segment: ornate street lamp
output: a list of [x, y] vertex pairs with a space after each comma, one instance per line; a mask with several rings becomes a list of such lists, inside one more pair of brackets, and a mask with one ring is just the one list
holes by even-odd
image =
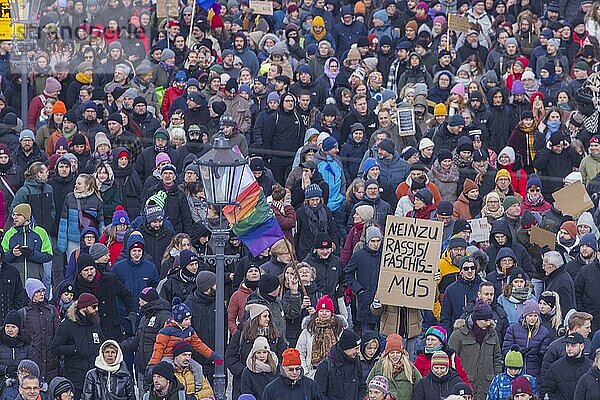
[[[225, 293], [224, 289], [225, 263], [233, 262], [238, 256], [225, 256], [224, 253], [230, 230], [229, 222], [223, 214], [223, 207], [233, 207], [234, 211], [238, 206], [237, 199], [240, 192], [246, 161], [242, 156], [233, 151], [229, 142], [221, 132], [213, 143], [213, 148], [195, 162], [200, 168], [200, 175], [204, 188], [207, 204], [215, 209], [218, 217], [204, 221], [211, 232], [211, 243], [215, 254], [204, 256], [205, 261], [216, 266], [216, 288], [215, 351], [223, 357], [225, 350]], [[226, 400], [226, 378], [224, 365], [216, 365], [214, 376], [214, 391], [216, 400]]]
[[[16, 50], [16, 54], [20, 54], [20, 60], [11, 60], [11, 67], [20, 72], [21, 76], [21, 117], [26, 127], [28, 115], [28, 107], [29, 103], [28, 96], [28, 71], [33, 66], [33, 62], [28, 60], [28, 52], [37, 50], [37, 40], [36, 35], [38, 31], [37, 28], [39, 23], [42, 0], [9, 0], [11, 21], [13, 28], [14, 49]], [[21, 24], [15, 28], [14, 24]]]

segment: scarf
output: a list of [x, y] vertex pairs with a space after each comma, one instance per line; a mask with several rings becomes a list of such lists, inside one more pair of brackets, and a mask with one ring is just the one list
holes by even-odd
[[309, 228], [310, 232], [315, 235], [321, 233], [327, 232], [328, 221], [327, 214], [326, 210], [322, 203], [313, 208], [306, 203], [302, 206], [308, 218]]
[[327, 31], [326, 33], [326, 29], [322, 29], [324, 30], [319, 34], [316, 33], [312, 27], [311, 28], [310, 30], [312, 35], [316, 40], [318, 42], [319, 42], [325, 38]]
[[270, 373], [274, 372], [269, 364], [266, 363], [258, 360], [254, 360], [254, 363], [253, 368], [249, 368], [252, 372], [257, 373]]
[[530, 289], [527, 287], [523, 288], [514, 288], [511, 290], [511, 294], [508, 299], [510, 301], [513, 303], [521, 303], [525, 302], [528, 298], [530, 294]]
[[454, 163], [452, 165], [448, 170], [443, 169], [437, 160], [436, 160], [432, 166], [431, 172], [434, 177], [438, 180], [442, 182], [449, 183], [454, 183], [458, 182], [459, 178], [459, 173], [458, 169]]
[[456, 166], [460, 169], [467, 168], [472, 164], [473, 159], [472, 154], [466, 160], [461, 157], [458, 151], [457, 150], [453, 157], [453, 161]]
[[480, 214], [482, 207], [482, 200], [481, 196], [478, 196], [478, 198], [474, 200], [469, 198], [465, 195], [465, 199], [468, 201], [469, 209], [470, 213], [473, 218], [478, 215]]
[[77, 125], [76, 125], [69, 131], [65, 130], [64, 125], [63, 126], [61, 130], [63, 138], [64, 137], [68, 140], [69, 140], [73, 137], [76, 132], [77, 134]]
[[539, 206], [543, 203], [544, 199], [542, 195], [538, 193], [539, 194], [535, 194], [527, 193], [526, 196], [528, 202], [533, 206]]
[[473, 163], [472, 162], [472, 166], [474, 170], [475, 170], [477, 174], [474, 181], [479, 186], [481, 186], [483, 180], [488, 171], [489, 164], [485, 164], [485, 168], [477, 168], [477, 166]]
[[331, 71], [329, 66], [331, 61], [335, 61], [338, 63], [338, 67], [340, 64], [339, 61], [334, 57], [328, 59], [325, 63], [324, 68], [324, 74], [329, 78], [330, 82], [336, 81], [335, 80], [339, 73], [339, 67], [337, 72], [335, 72]]
[[500, 219], [504, 214], [504, 210], [502, 206], [500, 206], [500, 207], [497, 211], [493, 212], [488, 209], [487, 204], [481, 209], [481, 216], [484, 217], [489, 217], [495, 219]]
[[9, 159], [9, 161], [5, 164], [0, 164], [0, 175], [3, 176], [7, 175], [8, 171], [13, 167], [13, 161]]
[[116, 238], [115, 238], [118, 243], [123, 243], [125, 234], [128, 231], [126, 230], [121, 230], [123, 231], [117, 230], [116, 233]]
[[100, 180], [96, 179], [99, 191], [102, 193], [104, 193], [113, 186], [114, 182], [114, 177], [111, 173], [105, 182], [101, 182]]
[[75, 77], [76, 80], [81, 83], [85, 85], [89, 85], [92, 83], [93, 79], [93, 77], [91, 76], [89, 76], [83, 73], [77, 73]]
[[425, 347], [424, 352], [427, 354], [433, 354], [434, 352], [442, 350], [443, 346], [443, 344], [440, 344], [440, 345], [430, 348]]
[[169, 72], [173, 71], [175, 67], [175, 65], [168, 64], [165, 62], [160, 60], [159, 65], [164, 71]]
[[94, 193], [93, 189], [90, 189], [80, 193], [74, 191], [74, 196], [76, 199], [80, 199], [85, 198], [90, 196]]
[[316, 325], [315, 329], [313, 333], [312, 350], [311, 365], [316, 366], [320, 361], [324, 359], [326, 355], [337, 341], [337, 338], [333, 330], [334, 316], [327, 319], [324, 319], [317, 317], [315, 321]]
[[478, 344], [482, 344], [484, 339], [488, 332], [489, 328], [485, 329], [480, 328], [475, 321], [473, 321], [472, 330], [474, 336]]

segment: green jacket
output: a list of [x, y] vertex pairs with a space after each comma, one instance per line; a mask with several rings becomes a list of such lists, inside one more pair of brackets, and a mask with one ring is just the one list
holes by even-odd
[[[412, 363], [411, 364], [414, 378], [412, 384], [408, 379], [404, 371], [404, 370], [394, 376], [392, 380], [388, 380], [390, 394], [396, 399], [411, 399], [415, 386], [422, 377], [420, 373]], [[375, 365], [369, 374], [366, 382], [368, 383], [375, 375], [383, 375], [382, 362], [380, 359]]]

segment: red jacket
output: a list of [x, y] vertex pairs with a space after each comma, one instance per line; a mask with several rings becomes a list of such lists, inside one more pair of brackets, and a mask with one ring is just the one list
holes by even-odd
[[503, 166], [499, 165], [500, 169], [506, 169], [510, 173], [511, 179], [511, 185], [514, 191], [519, 194], [524, 198], [526, 194], [526, 186], [528, 177], [526, 171], [522, 168], [515, 170], [514, 167], [514, 163]]
[[356, 245], [360, 240], [364, 227], [364, 223], [359, 224], [355, 224], [350, 230], [346, 238], [343, 249], [341, 254], [340, 261], [341, 265], [345, 267], [348, 263], [353, 253], [354, 249]]
[[167, 124], [169, 123], [169, 113], [170, 107], [174, 100], [178, 97], [182, 95], [184, 91], [179, 89], [175, 86], [170, 86], [172, 87], [167, 88], [163, 97], [161, 109], [161, 113], [164, 119]]
[[[456, 353], [451, 351], [452, 355], [449, 355], [450, 363], [450, 367], [456, 370], [458, 375], [467, 385], [471, 386], [468, 375], [464, 369], [461, 361], [459, 357]], [[417, 357], [414, 362], [415, 367], [418, 369], [422, 376], [426, 376], [431, 368], [431, 354], [428, 355], [424, 353], [420, 353]]]
[[44, 102], [42, 99], [43, 96], [46, 100], [48, 97], [43, 94], [36, 96], [31, 100], [28, 111], [28, 115], [27, 126], [31, 131], [36, 132], [36, 124], [43, 108], [44, 108]]
[[253, 293], [251, 289], [248, 288], [242, 283], [237, 291], [233, 293], [228, 304], [227, 311], [227, 321], [228, 329], [231, 336], [238, 330], [238, 322], [242, 320], [244, 314], [246, 301], [249, 296]]

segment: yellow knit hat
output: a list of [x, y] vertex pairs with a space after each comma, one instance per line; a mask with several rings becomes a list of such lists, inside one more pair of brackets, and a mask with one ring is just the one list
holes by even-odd
[[313, 26], [318, 26], [325, 27], [325, 23], [323, 18], [320, 16], [316, 16], [313, 21]]
[[497, 182], [497, 180], [503, 177], [509, 179], [509, 181], [512, 181], [510, 174], [506, 169], [499, 169], [496, 174], [495, 177], [495, 182]]
[[31, 220], [31, 215], [32, 213], [30, 205], [25, 203], [22, 203], [18, 205], [13, 209], [13, 213], [21, 215], [25, 218], [26, 222]]
[[447, 109], [445, 105], [446, 104], [440, 103], [434, 107], [434, 116], [447, 116]]

